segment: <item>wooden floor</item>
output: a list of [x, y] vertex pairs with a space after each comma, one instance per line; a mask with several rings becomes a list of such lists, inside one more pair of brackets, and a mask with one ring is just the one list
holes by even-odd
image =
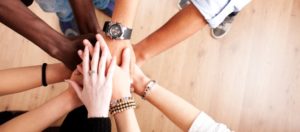
[[[170, 50], [150, 60], [143, 66], [143, 70], [152, 78], [158, 80], [161, 85], [189, 101], [200, 109], [206, 112], [218, 121], [226, 124], [232, 129], [239, 132], [300, 132], [300, 0], [278, 0], [266, 1], [253, 0], [236, 18], [230, 32], [224, 39], [216, 40], [211, 38], [209, 28], [205, 28]], [[45, 62], [57, 62], [30, 42], [0, 23], [0, 69], [41, 64]], [[133, 43], [136, 43], [159, 27], [178, 11], [176, 4], [177, 0], [144, 0], [140, 3], [134, 27]], [[0, 97], [0, 110], [28, 110], [36, 107], [55, 96], [65, 89], [66, 84], [62, 83], [49, 86], [45, 88], [40, 88], [17, 94]], [[141, 129], [146, 132], [175, 132], [180, 130], [161, 113], [147, 102], [139, 100], [139, 107], [136, 111]], [[58, 29], [57, 19], [54, 14], [42, 12], [36, 4], [29, 7], [54, 28]], [[98, 12], [100, 24], [104, 21], [103, 15]]]

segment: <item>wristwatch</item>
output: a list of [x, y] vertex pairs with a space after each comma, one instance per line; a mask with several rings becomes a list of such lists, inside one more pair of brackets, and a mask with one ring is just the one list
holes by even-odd
[[119, 40], [126, 40], [131, 38], [132, 31], [133, 30], [125, 26], [120, 23], [116, 23], [109, 21], [107, 21], [104, 23], [103, 30], [107, 36], [108, 36], [112, 39]]

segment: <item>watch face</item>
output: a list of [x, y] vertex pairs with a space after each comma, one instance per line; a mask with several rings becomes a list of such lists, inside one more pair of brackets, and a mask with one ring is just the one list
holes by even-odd
[[122, 33], [122, 30], [120, 25], [118, 24], [114, 24], [110, 26], [109, 32], [112, 38], [116, 38], [121, 37]]

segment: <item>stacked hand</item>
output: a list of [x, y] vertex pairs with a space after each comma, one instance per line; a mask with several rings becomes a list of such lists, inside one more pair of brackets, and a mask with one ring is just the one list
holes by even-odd
[[76, 65], [80, 63], [81, 63], [81, 59], [78, 57], [77, 52], [79, 50], [84, 48], [83, 44], [82, 46], [82, 41], [85, 39], [87, 39], [93, 42], [95, 41], [95, 37], [94, 34], [85, 34], [87, 35], [76, 36], [78, 37], [70, 38], [66, 39], [61, 45], [57, 46], [56, 47], [57, 50], [52, 50], [50, 54], [51, 55], [64, 63], [68, 68], [72, 70], [76, 69]]
[[[122, 56], [122, 63], [120, 67], [116, 65], [116, 59], [112, 58], [109, 50], [106, 44], [101, 35], [96, 35], [97, 40], [98, 40], [94, 48], [88, 40], [84, 40], [85, 47], [84, 51], [79, 50], [78, 53], [80, 57], [83, 61], [83, 63], [77, 67], [78, 71], [83, 74], [83, 86], [80, 85], [80, 81], [72, 80], [68, 80], [69, 84], [75, 89], [77, 95], [82, 102], [86, 107], [88, 111], [88, 117], [108, 117], [109, 106], [111, 99], [117, 99], [130, 96], [130, 77], [129, 73], [130, 57], [130, 51], [128, 48], [124, 49]], [[91, 54], [92, 59], [88, 58]], [[100, 48], [101, 50], [101, 57], [100, 54]]]

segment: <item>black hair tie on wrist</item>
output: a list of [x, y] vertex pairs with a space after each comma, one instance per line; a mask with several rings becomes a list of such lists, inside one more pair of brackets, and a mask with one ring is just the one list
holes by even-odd
[[46, 87], [47, 85], [46, 75], [46, 71], [47, 63], [43, 63], [42, 68], [42, 85]]

